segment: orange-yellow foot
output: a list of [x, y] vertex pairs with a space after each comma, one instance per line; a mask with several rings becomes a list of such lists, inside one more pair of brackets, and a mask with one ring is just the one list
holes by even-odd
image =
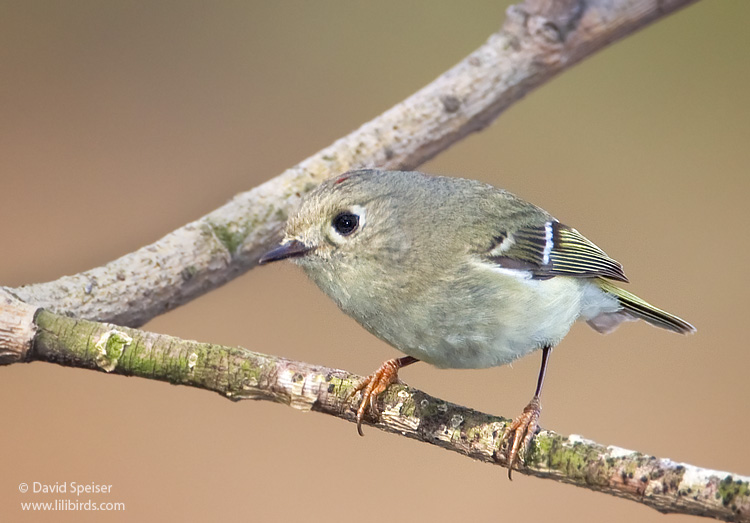
[[535, 434], [538, 427], [538, 421], [541, 411], [541, 407], [539, 397], [535, 396], [524, 409], [521, 415], [515, 418], [513, 422], [506, 427], [502, 437], [502, 445], [506, 447], [505, 456], [508, 469], [508, 476], [512, 481], [512, 471], [521, 456], [525, 454], [531, 441]]
[[356, 415], [357, 425], [357, 430], [360, 436], [364, 435], [361, 426], [365, 411], [369, 407], [374, 418], [378, 416], [376, 404], [377, 397], [392, 383], [398, 382], [398, 370], [402, 367], [420, 361], [415, 358], [407, 357], [392, 359], [384, 362], [378, 370], [358, 384], [352, 393], [352, 395], [359, 391], [362, 391], [362, 398]]

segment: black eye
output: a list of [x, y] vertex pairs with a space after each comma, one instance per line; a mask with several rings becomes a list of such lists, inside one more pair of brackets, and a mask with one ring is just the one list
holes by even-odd
[[354, 232], [359, 226], [359, 218], [357, 215], [347, 211], [345, 211], [338, 214], [332, 221], [333, 228], [340, 234], [344, 236], [347, 236]]

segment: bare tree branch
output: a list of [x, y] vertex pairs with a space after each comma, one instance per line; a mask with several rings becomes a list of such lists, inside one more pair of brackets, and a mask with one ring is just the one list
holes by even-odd
[[49, 282], [10, 289], [23, 300], [62, 314], [136, 326], [221, 285], [255, 266], [260, 255], [277, 237], [290, 211], [297, 205], [300, 196], [331, 175], [357, 167], [414, 168], [467, 135], [488, 125], [507, 107], [560, 72], [615, 41], [695, 0], [529, 0], [509, 8], [504, 26], [473, 53], [417, 93], [330, 146], [255, 189], [235, 196], [228, 204], [179, 229], [152, 244], [95, 269]]
[[[356, 402], [351, 397], [354, 385], [362, 378], [347, 372], [262, 354], [243, 349], [208, 344], [101, 323], [72, 319], [39, 309], [32, 323], [27, 313], [28, 325], [19, 325], [3, 343], [12, 342], [15, 347], [31, 347], [19, 355], [22, 361], [47, 361], [67, 366], [101, 370], [129, 376], [136, 376], [211, 390], [233, 400], [260, 399], [282, 403], [304, 411], [313, 410], [351, 421], [355, 419]], [[639, 502], [665, 513], [681, 513], [712, 517], [728, 521], [750, 521], [750, 477], [706, 469], [611, 446], [605, 446], [575, 435], [565, 436], [543, 429], [533, 441], [523, 465], [517, 469], [521, 473], [551, 479]], [[510, 420], [479, 412], [435, 398], [405, 385], [393, 385], [381, 397], [380, 415], [371, 422], [380, 429], [438, 446], [484, 462], [506, 466], [500, 444], [504, 426]], [[3, 318], [18, 317], [17, 311], [25, 308], [10, 296], [0, 296], [0, 326]]]

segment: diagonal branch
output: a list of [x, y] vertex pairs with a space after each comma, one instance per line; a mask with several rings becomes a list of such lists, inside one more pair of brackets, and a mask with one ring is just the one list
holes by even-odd
[[486, 43], [419, 92], [333, 144], [257, 188], [238, 195], [226, 205], [143, 248], [97, 268], [50, 282], [22, 286], [11, 291], [23, 300], [66, 315], [137, 326], [223, 284], [255, 266], [260, 255], [277, 238], [290, 211], [296, 206], [301, 196], [329, 176], [357, 167], [414, 168], [459, 140], [491, 123], [504, 109], [556, 75], [609, 44], [696, 0], [528, 0], [509, 9], [502, 29], [491, 36]]
[[[361, 377], [346, 372], [235, 348], [196, 342], [107, 324], [69, 318], [23, 304], [0, 291], [0, 363], [42, 361], [164, 381], [213, 391], [233, 400], [260, 399], [282, 403], [304, 411], [313, 410], [351, 421], [356, 417], [350, 394]], [[565, 436], [543, 429], [534, 440], [520, 473], [551, 479], [639, 502], [665, 513], [682, 513], [712, 517], [728, 521], [750, 521], [750, 477], [706, 469], [611, 446], [605, 446], [575, 435]], [[479, 412], [435, 398], [405, 385], [393, 385], [381, 397], [381, 414], [371, 422], [380, 429], [441, 447], [487, 463], [506, 465], [499, 448], [501, 435], [508, 420]]]

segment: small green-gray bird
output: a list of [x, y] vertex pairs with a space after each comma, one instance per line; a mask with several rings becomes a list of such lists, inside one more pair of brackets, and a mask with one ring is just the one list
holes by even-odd
[[288, 222], [280, 246], [261, 257], [260, 264], [290, 258], [345, 312], [374, 334], [408, 356], [387, 361], [357, 388], [363, 391], [357, 415], [358, 432], [368, 406], [374, 415], [377, 396], [396, 380], [399, 368], [421, 360], [441, 368], [483, 368], [502, 365], [542, 348], [542, 361], [535, 394], [521, 415], [508, 425], [503, 436], [509, 474], [537, 430], [541, 406], [539, 400], [550, 350], [561, 341], [575, 321], [581, 319], [603, 334], [611, 331], [624, 321], [641, 319], [653, 325], [682, 334], [696, 331], [691, 324], [650, 304], [611, 282], [628, 282], [621, 265], [576, 230], [563, 224], [540, 208], [498, 188], [473, 180], [429, 175], [417, 172], [357, 170], [329, 179], [311, 192]]

